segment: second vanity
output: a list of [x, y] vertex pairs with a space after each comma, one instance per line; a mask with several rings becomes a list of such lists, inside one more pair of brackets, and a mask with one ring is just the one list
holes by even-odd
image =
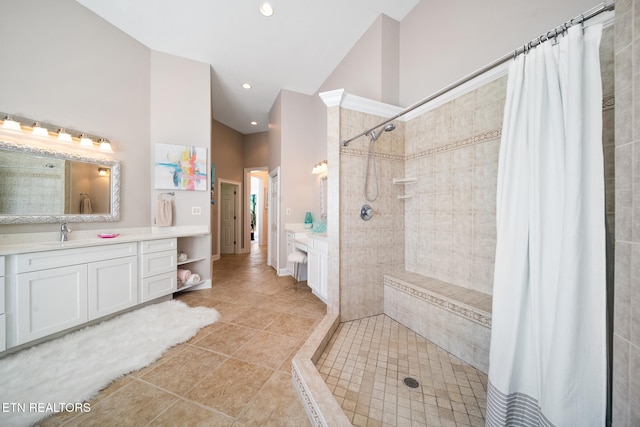
[[[318, 234], [294, 225], [288, 225], [286, 229], [287, 235], [287, 253], [294, 251], [306, 252], [307, 256], [306, 277], [303, 275], [300, 280], [306, 280], [313, 293], [326, 303], [328, 298], [328, 243], [326, 234]], [[289, 265], [289, 272], [294, 270]]]
[[[27, 242], [19, 244], [0, 245], [0, 271], [2, 275], [0, 298], [0, 352], [17, 347], [23, 347], [60, 333], [144, 304], [171, 298], [173, 293], [177, 291], [177, 257], [178, 247], [193, 246], [193, 241], [207, 234], [208, 230], [181, 229], [163, 233], [139, 232], [108, 239], [93, 238], [73, 240], [66, 242]], [[211, 287], [211, 280], [206, 280], [198, 286]], [[190, 258], [191, 263], [196, 263], [198, 258]]]

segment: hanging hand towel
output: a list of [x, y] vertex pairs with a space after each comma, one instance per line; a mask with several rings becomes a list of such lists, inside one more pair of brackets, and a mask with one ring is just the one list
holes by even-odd
[[81, 199], [80, 208], [80, 213], [83, 214], [91, 214], [92, 212], [91, 202], [89, 198], [89, 197], [86, 196]]
[[156, 220], [156, 226], [172, 226], [172, 217], [173, 205], [171, 200], [159, 199], [158, 204], [158, 208]]

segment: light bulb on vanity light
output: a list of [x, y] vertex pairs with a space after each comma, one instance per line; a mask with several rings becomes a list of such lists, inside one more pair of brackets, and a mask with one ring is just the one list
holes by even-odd
[[91, 148], [93, 148], [93, 141], [90, 137], [85, 134], [81, 134], [80, 137], [80, 145], [84, 147]]
[[64, 128], [60, 128], [58, 131], [58, 140], [62, 142], [68, 143], [72, 143], [72, 137], [69, 133], [68, 134]]
[[34, 136], [47, 137], [49, 136], [49, 133], [47, 129], [39, 122], [35, 122], [32, 128], [32, 133]]
[[108, 140], [103, 138], [103, 139], [100, 140], [99, 151], [107, 153], [113, 153], [113, 150], [109, 141]]
[[4, 118], [3, 122], [3, 126], [2, 124], [3, 129], [16, 130], [20, 131], [21, 129], [20, 123], [14, 119], [12, 115], [8, 115]]

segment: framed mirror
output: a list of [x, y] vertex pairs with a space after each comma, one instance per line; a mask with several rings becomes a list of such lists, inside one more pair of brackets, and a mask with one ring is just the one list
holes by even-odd
[[120, 161], [100, 158], [87, 155], [63, 152], [44, 148], [0, 140], [0, 224], [54, 223], [65, 222], [105, 222], [118, 221], [120, 217]]

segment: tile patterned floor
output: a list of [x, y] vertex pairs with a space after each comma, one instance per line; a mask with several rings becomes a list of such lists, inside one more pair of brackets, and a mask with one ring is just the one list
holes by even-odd
[[153, 364], [116, 381], [91, 400], [91, 412], [79, 415], [60, 414], [44, 421], [43, 426], [213, 426], [309, 426], [309, 420], [291, 382], [291, 359], [326, 313], [326, 307], [304, 284], [294, 291], [292, 277], [278, 277], [272, 268], [266, 265], [266, 248], [254, 245], [250, 255], [224, 255], [213, 264], [213, 289], [178, 294], [177, 298], [189, 304], [214, 307], [222, 316], [220, 321], [203, 329], [188, 342], [174, 347]]
[[[315, 366], [354, 426], [485, 426], [487, 376], [466, 364], [444, 350], [385, 315], [378, 316], [342, 323]], [[421, 385], [413, 390], [402, 382], [405, 377], [415, 378]]]
[[[214, 307], [222, 314], [221, 321], [203, 329], [188, 342], [174, 347], [152, 365], [117, 380], [91, 400], [91, 411], [82, 415], [60, 414], [44, 421], [41, 426], [296, 426], [311, 425], [291, 383], [291, 359], [325, 314], [326, 306], [303, 284], [294, 292], [292, 277], [279, 277], [266, 263], [266, 249], [254, 245], [250, 255], [224, 255], [214, 264], [212, 289], [178, 294], [177, 298], [189, 304]], [[436, 346], [384, 315], [341, 324], [318, 364], [318, 369], [353, 424], [357, 426], [483, 426], [486, 401], [486, 377]], [[400, 383], [407, 374], [421, 381], [420, 388], [413, 390]]]

